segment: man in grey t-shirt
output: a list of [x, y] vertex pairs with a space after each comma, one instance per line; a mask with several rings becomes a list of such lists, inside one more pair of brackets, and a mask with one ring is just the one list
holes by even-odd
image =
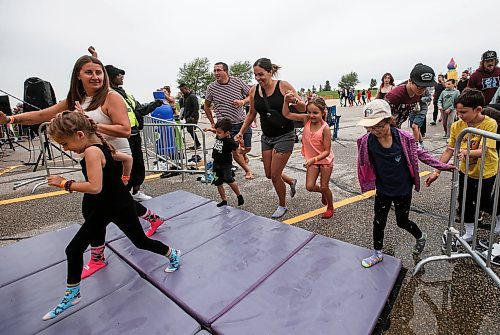
[[[215, 124], [211, 108], [210, 108], [213, 103], [215, 115], [218, 119], [225, 118], [229, 118], [232, 123], [232, 128], [231, 133], [233, 137], [240, 131], [246, 116], [244, 107], [249, 101], [248, 92], [249, 94], [249, 86], [238, 77], [229, 76], [227, 64], [219, 62], [214, 65], [214, 72], [216, 80], [207, 87], [204, 106], [205, 113], [213, 129]], [[254, 177], [248, 165], [248, 158], [246, 154], [251, 150], [251, 143], [252, 131], [250, 126], [244, 134], [244, 148], [240, 148], [233, 152], [233, 159], [245, 170], [245, 179], [253, 179]]]

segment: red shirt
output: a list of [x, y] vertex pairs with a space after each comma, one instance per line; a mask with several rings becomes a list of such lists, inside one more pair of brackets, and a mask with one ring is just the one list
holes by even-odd
[[415, 94], [413, 97], [410, 97], [408, 93], [406, 88], [406, 84], [396, 87], [387, 93], [384, 98], [389, 104], [391, 108], [392, 115], [394, 116], [398, 128], [401, 128], [401, 125], [408, 119], [410, 112], [414, 109], [416, 105], [420, 100], [421, 96]]
[[481, 90], [485, 98], [485, 103], [489, 104], [498, 88], [500, 87], [500, 67], [495, 67], [492, 72], [487, 72], [480, 69], [477, 69], [471, 76], [468, 83], [468, 87], [473, 88]]

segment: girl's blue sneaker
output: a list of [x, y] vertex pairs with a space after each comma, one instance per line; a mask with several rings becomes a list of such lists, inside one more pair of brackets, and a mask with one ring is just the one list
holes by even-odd
[[369, 268], [382, 261], [383, 261], [383, 256], [382, 252], [378, 251], [375, 251], [370, 257], [363, 259], [361, 263], [363, 267], [368, 268]]

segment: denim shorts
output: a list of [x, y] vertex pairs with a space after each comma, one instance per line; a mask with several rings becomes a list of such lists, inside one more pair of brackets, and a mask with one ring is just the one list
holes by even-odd
[[[244, 134], [243, 135], [244, 147], [247, 148], [251, 148], [252, 131], [251, 127], [247, 127], [247, 128]], [[237, 135], [241, 129], [243, 122], [242, 123], [232, 124], [231, 134], [233, 137]]]
[[419, 128], [423, 126], [425, 119], [426, 114], [417, 113], [419, 114], [410, 114], [409, 118], [410, 122], [410, 124], [416, 124]]
[[276, 137], [271, 137], [264, 135], [261, 136], [261, 144], [262, 152], [275, 149], [274, 150], [279, 153], [291, 153], [293, 150], [295, 138], [295, 130], [290, 132]]

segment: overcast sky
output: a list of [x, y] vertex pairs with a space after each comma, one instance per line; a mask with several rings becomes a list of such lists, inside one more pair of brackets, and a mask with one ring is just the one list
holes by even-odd
[[102, 61], [125, 70], [124, 88], [142, 102], [152, 101], [152, 91], [163, 85], [175, 86], [179, 67], [197, 57], [207, 57], [212, 64], [220, 60], [229, 63], [247, 60], [252, 62], [264, 56], [283, 67], [279, 77], [290, 82], [297, 89], [323, 85], [327, 79], [334, 88], [343, 74], [356, 70], [362, 83], [368, 85], [370, 78], [380, 79], [384, 72], [390, 72], [398, 79], [407, 79], [414, 64], [420, 62], [432, 66], [437, 73], [444, 72], [451, 57], [457, 62], [459, 71], [469, 67], [476, 68], [483, 52], [490, 49], [500, 52], [500, 33], [497, 3], [490, 1], [441, 1], [431, 0], [413, 1], [395, 0], [361, 1], [330, 0], [284, 1], [261, 0], [241, 1], [204, 0], [180, 1], [155, 0], [85, 1], [59, 0], [0, 0], [1, 13], [0, 76], [0, 89], [22, 98], [24, 79], [35, 76], [51, 82], [59, 100], [66, 96], [74, 62], [91, 44], [96, 48]]

